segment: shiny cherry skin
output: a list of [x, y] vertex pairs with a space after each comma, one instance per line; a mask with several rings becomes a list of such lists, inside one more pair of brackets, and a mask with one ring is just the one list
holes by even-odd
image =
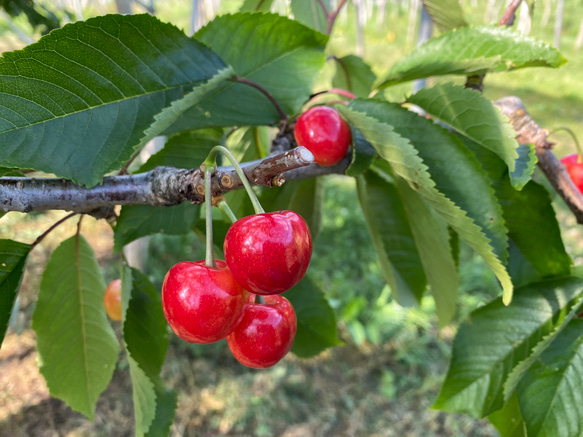
[[308, 226], [303, 218], [298, 214], [292, 211], [279, 211], [254, 215], [238, 219], [229, 229], [224, 240], [224, 249], [225, 259], [236, 281], [245, 289], [252, 293], [262, 295], [279, 294], [291, 288], [299, 282], [307, 271], [310, 262], [312, 251], [312, 240]]
[[294, 132], [294, 136], [298, 145], [303, 146], [310, 150], [314, 156], [314, 161], [323, 166], [330, 166], [335, 164], [342, 160], [346, 154], [351, 142], [351, 132], [348, 125], [335, 109], [325, 106], [316, 106], [303, 113], [298, 119], [295, 125]]
[[254, 295], [251, 295], [249, 303], [244, 308], [239, 322], [227, 337], [229, 347], [234, 356], [241, 364], [253, 368], [265, 368], [273, 366], [283, 358], [292, 347], [297, 328], [296, 315], [291, 303], [284, 297], [280, 295], [264, 296], [265, 304], [254, 303]]
[[173, 266], [166, 274], [162, 288], [162, 305], [167, 322], [178, 337], [190, 343], [205, 344], [216, 342], [226, 337], [233, 328], [238, 320], [249, 295], [234, 279], [225, 261], [216, 260], [216, 268], [205, 266], [205, 260], [193, 262], [181, 262]]
[[578, 162], [578, 154], [571, 154], [562, 158], [561, 161], [565, 166], [574, 184], [579, 190], [583, 194], [583, 160], [580, 162]]
[[122, 312], [121, 289], [121, 279], [117, 279], [113, 281], [106, 287], [103, 299], [105, 310], [110, 319], [117, 321], [122, 321]]

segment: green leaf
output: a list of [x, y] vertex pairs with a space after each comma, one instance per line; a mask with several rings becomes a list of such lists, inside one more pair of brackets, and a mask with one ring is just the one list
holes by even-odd
[[558, 321], [555, 324], [555, 328], [540, 341], [536, 345], [528, 357], [512, 369], [505, 382], [504, 387], [504, 400], [509, 399], [522, 379], [525, 374], [535, 361], [539, 359], [541, 354], [546, 350], [551, 342], [557, 338], [570, 322], [580, 312], [583, 295], [581, 293], [571, 306], [567, 314], [560, 314]]
[[343, 344], [337, 336], [336, 318], [323, 293], [307, 275], [297, 285], [285, 293], [285, 296], [292, 304], [296, 313], [297, 321], [297, 333], [291, 351], [298, 356], [302, 358], [308, 358], [316, 355], [327, 348]]
[[369, 234], [378, 257], [382, 273], [397, 301], [404, 306], [411, 306], [419, 303], [425, 290], [427, 283], [421, 260], [401, 197], [394, 183], [389, 177], [387, 173], [383, 173], [383, 177], [373, 171], [368, 171], [357, 178], [357, 184], [359, 200], [364, 216]]
[[184, 115], [195, 110], [202, 116], [203, 124], [199, 127], [205, 127], [213, 124], [207, 121], [209, 117], [201, 107], [221, 89], [225, 87], [228, 80], [234, 78], [234, 73], [231, 66], [220, 71], [205, 83], [198, 86], [188, 93], [181, 99], [177, 99], [155, 116], [155, 122], [147, 128], [138, 146], [141, 148], [158, 135], [167, 135], [186, 130], [195, 129], [184, 125]]
[[153, 378], [159, 376], [165, 357], [168, 346], [167, 323], [163, 312], [159, 293], [147, 276], [136, 269], [132, 269], [131, 274], [132, 283], [131, 298], [125, 316], [123, 326], [123, 334], [127, 349], [131, 356], [136, 360], [147, 375]]
[[362, 58], [354, 55], [348, 55], [341, 58], [334, 58], [335, 62], [336, 70], [335, 74], [332, 80], [333, 87], [347, 90], [359, 97], [368, 97], [373, 87], [376, 77], [370, 66], [364, 62]]
[[14, 304], [21, 282], [27, 257], [31, 247], [30, 245], [6, 239], [1, 239], [0, 242], [0, 347], [2, 343], [6, 333]]
[[[502, 115], [499, 109], [493, 106], [492, 102], [484, 98], [478, 92], [448, 83], [430, 88], [425, 88], [409, 98], [408, 101], [424, 109], [428, 114], [450, 126], [455, 130], [483, 147], [497, 154], [506, 164], [510, 172], [514, 172], [516, 165], [516, 161], [519, 157], [517, 150], [519, 146], [515, 138], [516, 134], [506, 116]], [[516, 178], [511, 181], [515, 188], [519, 189], [527, 183], [530, 178], [530, 173], [521, 172], [512, 174]]]
[[506, 184], [500, 183], [496, 190], [503, 208], [503, 214], [509, 230], [509, 237], [542, 278], [564, 276], [569, 274], [572, 262], [564, 246], [558, 221], [548, 192], [544, 187], [533, 181], [529, 182], [520, 192], [511, 188], [506, 176]]
[[463, 11], [458, 0], [423, 0], [423, 5], [430, 16], [434, 24], [442, 31], [449, 31], [458, 28], [464, 27], [468, 25], [464, 17]]
[[580, 408], [583, 402], [583, 395], [580, 388], [583, 383], [583, 320], [574, 318], [530, 368], [518, 386], [517, 393], [521, 411], [526, 423], [528, 435], [533, 437], [552, 436], [580, 436], [583, 432], [583, 415]]
[[[489, 176], [503, 210], [503, 214], [509, 234], [509, 239], [516, 244], [521, 253], [537, 272], [542, 277], [564, 276], [569, 274], [572, 262], [564, 247], [559, 226], [549, 192], [542, 186], [532, 180], [520, 191], [516, 191], [511, 185], [506, 166], [495, 154], [464, 137], [463, 142], [476, 156]], [[536, 234], [536, 238], [531, 237]]]
[[161, 429], [168, 429], [172, 420], [176, 403], [176, 394], [164, 387], [159, 376], [165, 357], [168, 346], [167, 324], [163, 313], [159, 293], [146, 276], [138, 270], [124, 267], [122, 274], [122, 298], [124, 319], [123, 326], [123, 336], [126, 347], [132, 383], [136, 426], [136, 435], [162, 435], [158, 433]]
[[455, 314], [459, 282], [457, 267], [452, 255], [447, 224], [428, 207], [417, 193], [401, 178], [397, 178], [396, 183], [401, 195], [402, 200], [408, 215], [410, 225], [429, 286], [435, 301], [437, 314], [440, 328], [446, 326], [451, 320]]
[[110, 382], [117, 361], [119, 345], [110, 324], [107, 319], [103, 303], [103, 296], [106, 285], [91, 247], [82, 236], [76, 235], [63, 242], [52, 254], [43, 274], [36, 306], [32, 322], [32, 326], [36, 334], [40, 365], [40, 370], [46, 381], [51, 395], [63, 400], [74, 410], [82, 413], [92, 420], [94, 415], [97, 399]]
[[114, 232], [114, 251], [119, 252], [127, 244], [139, 238], [156, 233], [164, 233], [170, 235], [181, 235], [186, 234], [192, 230], [200, 216], [200, 205], [194, 205], [189, 202], [183, 202], [182, 204], [168, 207], [161, 206], [141, 205], [127, 205], [122, 207]]
[[[298, 112], [311, 93], [316, 79], [325, 61], [324, 50], [328, 37], [287, 18], [271, 14], [246, 14], [223, 15], [216, 18], [196, 34], [195, 38], [207, 45], [231, 66], [239, 76], [257, 83], [270, 93], [287, 115]], [[200, 105], [190, 108], [172, 128], [172, 132], [194, 129], [199, 127], [224, 126], [268, 125], [280, 119], [280, 115], [266, 97], [256, 89], [246, 84], [231, 82], [225, 84]]]
[[400, 83], [432, 76], [453, 74], [468, 75], [474, 75], [486, 73], [490, 71], [505, 71], [529, 67], [543, 66], [556, 68], [568, 62], [559, 52], [547, 44], [528, 36], [515, 32], [505, 26], [483, 26], [481, 27], [465, 27], [445, 33], [439, 37], [431, 39], [415, 49], [408, 55], [393, 65], [387, 74], [378, 81], [375, 87], [381, 89]]
[[[291, 9], [294, 16], [294, 19], [308, 27], [316, 30], [322, 33], [326, 33], [327, 27], [327, 14], [331, 7], [329, 0], [322, 0], [321, 4], [318, 0], [291, 0]], [[325, 12], [321, 6], [324, 5], [327, 9]]]
[[244, 0], [243, 4], [239, 10], [239, 12], [270, 12], [271, 6], [274, 0]]
[[507, 257], [507, 233], [502, 215], [502, 210], [494, 193], [491, 182], [474, 155], [464, 145], [457, 136], [451, 134], [440, 126], [397, 104], [374, 100], [357, 99], [350, 103], [350, 108], [360, 112], [364, 112], [380, 121], [391, 125], [396, 133], [409, 140], [418, 152], [438, 190], [465, 212], [476, 223], [491, 242], [497, 256], [504, 262]]
[[82, 185], [92, 186], [100, 182], [103, 176], [130, 159], [148, 127], [160, 111], [194, 87], [208, 80], [227, 66], [214, 53], [170, 24], [165, 24], [148, 14], [140, 15], [109, 15], [67, 25], [54, 31], [22, 50], [4, 54], [0, 61], [0, 86], [4, 92], [0, 109], [0, 142], [4, 145], [0, 150], [0, 165], [40, 170], [70, 179]]
[[213, 147], [219, 145], [223, 133], [221, 128], [211, 128], [188, 131], [170, 137], [162, 149], [157, 153], [151, 156], [139, 169], [137, 173], [148, 171], [160, 166], [165, 166], [188, 169], [197, 168], [201, 165]]
[[572, 277], [550, 281], [546, 281], [527, 285], [516, 290], [512, 304], [506, 307], [500, 298], [472, 312], [467, 320], [460, 327], [454, 340], [451, 363], [446, 378], [434, 407], [449, 412], [465, 413], [477, 417], [483, 417], [503, 407], [504, 403], [504, 385], [508, 376], [517, 364], [529, 356], [539, 341], [554, 330], [574, 304], [578, 303], [583, 289], [583, 280]]
[[301, 215], [307, 223], [311, 233], [312, 239], [316, 239], [320, 232], [322, 224], [324, 196], [324, 186], [321, 178], [312, 178], [303, 180], [286, 182], [284, 186], [288, 188], [293, 187], [294, 193], [286, 209], [294, 211]]
[[370, 167], [378, 155], [374, 148], [363, 136], [358, 130], [351, 126], [352, 140], [352, 159], [346, 171], [346, 175], [356, 177], [360, 175]]
[[489, 420], [499, 433], [501, 437], [527, 437], [525, 425], [523, 418], [521, 414], [517, 396], [513, 395], [503, 408], [494, 412], [488, 416]]
[[173, 422], [177, 407], [177, 394], [174, 390], [166, 388], [160, 382], [155, 386], [156, 400], [156, 410], [154, 418], [150, 426], [146, 436], [151, 437], [165, 436], [169, 435], [171, 426]]
[[348, 121], [361, 131], [364, 136], [377, 150], [380, 156], [390, 163], [393, 173], [405, 179], [410, 186], [419, 193], [430, 206], [445, 219], [448, 224], [481, 256], [502, 284], [505, 302], [510, 303], [513, 288], [511, 280], [504, 266], [495, 254], [489, 240], [481, 230], [467, 214], [436, 189], [435, 184], [427, 170], [426, 166], [418, 155], [417, 150], [405, 139], [395, 133], [392, 127], [375, 119], [347, 108], [339, 108], [343, 115]]

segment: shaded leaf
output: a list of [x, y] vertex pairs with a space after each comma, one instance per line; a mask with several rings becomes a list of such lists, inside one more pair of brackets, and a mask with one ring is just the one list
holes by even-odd
[[[506, 164], [513, 177], [512, 183], [515, 188], [520, 189], [527, 183], [532, 172], [515, 172], [516, 166], [516, 161], [519, 157], [517, 150], [519, 146], [515, 138], [516, 133], [509, 122], [507, 117], [501, 114], [500, 110], [476, 91], [448, 83], [431, 88], [425, 88], [409, 98], [408, 101], [424, 109], [428, 114], [450, 126], [457, 132], [498, 155]], [[534, 163], [530, 169], [534, 170]]]
[[347, 90], [359, 97], [368, 97], [373, 88], [373, 84], [376, 80], [376, 76], [369, 65], [364, 62], [362, 58], [354, 55], [348, 55], [341, 58], [334, 57], [336, 69], [335, 75], [332, 79], [332, 83], [333, 87]]
[[[308, 27], [316, 30], [321, 33], [326, 33], [327, 27], [327, 14], [331, 7], [329, 0], [322, 0], [321, 5], [318, 0], [291, 0], [291, 9], [294, 16], [294, 19]], [[328, 11], [324, 11], [322, 4], [326, 7]]]
[[291, 351], [299, 357], [304, 358], [315, 356], [327, 348], [343, 344], [337, 337], [336, 319], [333, 311], [322, 292], [307, 275], [298, 284], [288, 291], [285, 292], [285, 296], [292, 304], [296, 313], [297, 321], [297, 333]]
[[499, 433], [501, 437], [527, 437], [525, 424], [521, 414], [517, 396], [513, 395], [503, 408], [494, 412], [488, 416], [489, 420]]
[[[237, 75], [260, 85], [272, 95], [286, 114], [296, 113], [311, 94], [316, 78], [325, 61], [324, 48], [329, 38], [299, 23], [277, 15], [260, 13], [224, 15], [217, 17], [195, 35], [196, 39], [206, 44], [234, 69]], [[185, 112], [180, 119], [165, 131], [166, 134], [210, 126], [233, 126], [268, 125], [280, 119], [280, 115], [264, 94], [249, 85], [232, 82], [227, 82], [200, 104]]]
[[374, 148], [363, 136], [358, 130], [351, 126], [352, 140], [352, 159], [346, 171], [346, 175], [354, 177], [358, 176], [368, 169], [372, 164], [378, 155]]
[[157, 153], [151, 156], [139, 169], [137, 173], [148, 171], [160, 166], [190, 169], [199, 167], [214, 146], [219, 145], [223, 133], [221, 128], [209, 128], [189, 131], [171, 136], [162, 149]]
[[459, 3], [459, 0], [423, 0], [422, 2], [435, 25], [442, 31], [447, 31], [466, 26], [468, 25], [464, 17], [463, 11]]
[[396, 181], [404, 205], [407, 212], [411, 228], [427, 280], [432, 294], [435, 300], [437, 314], [440, 328], [446, 326], [451, 320], [455, 314], [459, 283], [456, 263], [453, 258], [449, 241], [449, 234], [447, 225], [442, 219], [429, 209], [418, 194], [399, 177]]
[[316, 239], [321, 229], [323, 213], [324, 191], [323, 182], [321, 178], [310, 178], [310, 179], [288, 182], [284, 186], [289, 184], [288, 188], [293, 187], [294, 193], [286, 209], [294, 211], [301, 215], [307, 223], [311, 233], [312, 239]]
[[7, 239], [2, 239], [0, 242], [0, 346], [1, 346], [7, 330], [14, 305], [21, 282], [27, 257], [31, 247], [30, 245]]
[[434, 407], [445, 411], [465, 413], [475, 417], [483, 417], [503, 407], [504, 403], [504, 384], [509, 374], [516, 365], [529, 356], [540, 340], [553, 331], [558, 324], [562, 323], [563, 315], [571, 309], [573, 304], [577, 303], [583, 290], [583, 280], [571, 277], [532, 284], [517, 289], [511, 305], [505, 307], [500, 298], [472, 312], [468, 318], [460, 327], [454, 340], [452, 357], [447, 376]]
[[550, 436], [576, 436], [583, 434], [583, 414], [580, 407], [583, 401], [583, 394], [580, 388], [583, 383], [583, 319], [573, 319], [533, 364], [518, 385], [517, 393], [521, 411], [526, 423], [528, 435], [533, 437]]
[[122, 274], [123, 330], [123, 336], [126, 347], [132, 383], [136, 428], [136, 435], [159, 435], [160, 430], [169, 429], [176, 405], [176, 393], [164, 387], [159, 376], [165, 357], [168, 346], [167, 324], [163, 313], [159, 293], [146, 276], [138, 270], [124, 267]]
[[418, 152], [438, 190], [465, 212], [476, 223], [491, 242], [497, 256], [504, 262], [507, 257], [507, 234], [501, 209], [487, 174], [482, 170], [480, 164], [476, 158], [455, 135], [451, 134], [440, 126], [397, 104], [373, 100], [358, 99], [350, 103], [350, 107], [357, 111], [364, 112], [380, 121], [391, 125], [396, 133], [409, 140]]
[[5, 145], [0, 150], [0, 165], [40, 170], [70, 179], [80, 184], [90, 186], [97, 184], [106, 173], [118, 168], [132, 156], [143, 135], [144, 130], [153, 122], [154, 116], [173, 101], [180, 98], [193, 87], [208, 80], [227, 66], [215, 54], [171, 25], [162, 23], [153, 16], [145, 15], [108, 15], [70, 24], [47, 35], [38, 42], [22, 50], [4, 54], [0, 61], [0, 86], [4, 93], [0, 107], [0, 142]]
[[182, 235], [191, 231], [200, 217], [200, 205], [194, 205], [189, 202], [183, 202], [182, 204], [168, 207], [161, 206], [141, 205], [127, 205], [122, 207], [114, 232], [114, 251], [121, 251], [125, 245], [139, 238], [156, 233], [164, 233], [170, 235]]
[[435, 183], [430, 176], [425, 165], [412, 145], [404, 138], [395, 133], [392, 127], [364, 114], [353, 111], [348, 108], [339, 108], [343, 115], [349, 122], [357, 127], [368, 141], [376, 148], [382, 158], [388, 161], [394, 174], [399, 176], [406, 180], [413, 189], [417, 191], [430, 206], [445, 219], [448, 224], [481, 256], [499, 280], [503, 288], [505, 302], [510, 303], [513, 287], [508, 273], [498, 257], [494, 253], [489, 241], [480, 229], [467, 214], [436, 189]]
[[482, 74], [491, 71], [504, 71], [536, 66], [559, 67], [567, 62], [558, 50], [543, 42], [516, 32], [504, 26], [483, 26], [479, 27], [463, 27], [446, 33], [437, 38], [433, 38], [415, 49], [402, 59], [393, 65], [389, 72], [376, 83], [375, 87], [379, 89], [400, 83], [432, 76], [449, 74], [472, 75]]
[[509, 239], [515, 243], [521, 253], [541, 277], [548, 277], [568, 275], [572, 262], [565, 249], [555, 211], [552, 205], [550, 195], [544, 187], [533, 181], [528, 182], [526, 186], [520, 191], [516, 191], [511, 185], [506, 166], [497, 155], [464, 137], [464, 144], [475, 154], [489, 176], [503, 210], [503, 214], [509, 234]]
[[396, 299], [401, 305], [408, 306], [418, 304], [423, 296], [427, 283], [421, 260], [401, 197], [393, 181], [387, 179], [388, 175], [384, 172], [383, 177], [372, 171], [367, 171], [357, 179], [359, 202], [363, 212], [369, 234], [378, 257], [382, 273]]
[[106, 285], [91, 247], [82, 236], [78, 235], [66, 240], [53, 252], [43, 274], [36, 306], [33, 316], [32, 326], [36, 334], [40, 365], [40, 370], [46, 381], [51, 395], [63, 400], [73, 409], [93, 419], [97, 398], [110, 382], [117, 361], [119, 345], [112, 329], [106, 317], [103, 301], [103, 296]]

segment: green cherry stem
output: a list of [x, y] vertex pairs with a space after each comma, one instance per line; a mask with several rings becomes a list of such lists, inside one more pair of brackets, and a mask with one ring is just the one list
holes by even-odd
[[549, 132], [547, 136], [549, 136], [558, 131], [565, 131], [570, 134], [573, 139], [575, 143], [576, 148], [578, 157], [577, 160], [578, 164], [583, 162], [583, 152], [581, 148], [580, 144], [576, 135], [569, 127], [565, 126], [560, 126], [553, 129]]
[[205, 161], [204, 175], [205, 173], [205, 208], [206, 230], [206, 250], [205, 265], [208, 267], [216, 268], [216, 264], [214, 256], [212, 216], [211, 183], [211, 177], [214, 170], [214, 165], [207, 166]]
[[236, 159], [228, 149], [222, 146], [218, 145], [211, 150], [204, 163], [205, 167], [214, 165], [217, 153], [220, 152], [224, 154], [228, 158], [242, 182], [249, 197], [253, 205], [256, 214], [260, 214], [265, 212], [240, 165]]
[[262, 295], [257, 294], [256, 296], [255, 294], [255, 303], [260, 304], [266, 304], [266, 302], [264, 296]]
[[237, 222], [237, 218], [225, 200], [219, 200], [217, 204], [217, 206], [229, 219], [233, 223]]

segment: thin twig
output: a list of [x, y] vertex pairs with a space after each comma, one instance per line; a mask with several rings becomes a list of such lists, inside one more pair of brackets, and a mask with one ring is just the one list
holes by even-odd
[[346, 0], [341, 0], [336, 10], [328, 16], [326, 32], [327, 35], [330, 35], [338, 15], [340, 11], [346, 2]]
[[71, 213], [56, 222], [52, 225], [35, 240], [31, 245], [31, 249], [41, 243], [44, 238], [57, 227], [73, 216], [77, 215], [77, 213]]
[[521, 4], [522, 0], [513, 0], [510, 4], [505, 11], [498, 24], [500, 26], [509, 26], [513, 25], [515, 18], [515, 13], [517, 9]]
[[244, 84], [251, 86], [259, 91], [266, 96], [277, 110], [282, 120], [287, 120], [287, 115], [272, 95], [264, 88], [258, 84], [250, 80], [237, 76], [233, 80], [236, 82]]

